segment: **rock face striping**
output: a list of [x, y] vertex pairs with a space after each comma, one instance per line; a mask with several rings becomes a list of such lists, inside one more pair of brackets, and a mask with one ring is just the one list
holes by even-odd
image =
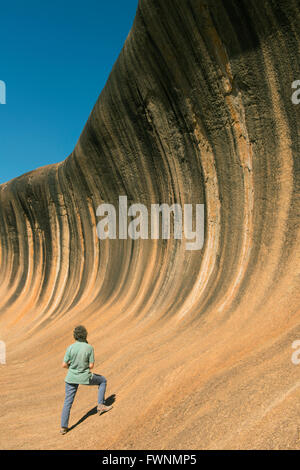
[[[91, 329], [92, 338], [119, 398], [116, 414], [108, 420], [106, 434], [84, 443], [82, 447], [137, 448], [297, 448], [297, 408], [299, 401], [299, 369], [290, 361], [292, 341], [300, 339], [299, 316], [299, 127], [300, 107], [292, 102], [292, 83], [300, 77], [299, 2], [291, 0], [261, 2], [254, 0], [141, 0], [131, 32], [72, 154], [62, 163], [40, 168], [0, 186], [0, 317], [2, 338], [7, 344], [7, 354], [18, 363], [23, 353], [29, 365], [36, 346], [47, 359], [49, 344], [53, 344], [53, 354], [59, 361], [71, 328], [81, 320]], [[180, 240], [98, 240], [96, 209], [103, 201], [117, 205], [119, 195], [126, 195], [129, 203], [205, 204], [205, 239], [203, 250], [188, 251]], [[34, 441], [25, 444], [16, 432], [4, 446], [32, 447]], [[53, 340], [58, 325], [61, 330], [61, 344]], [[57, 446], [54, 435], [53, 441], [41, 442], [42, 447]], [[66, 446], [77, 446], [70, 433]], [[3, 377], [9, 382], [9, 361]]]

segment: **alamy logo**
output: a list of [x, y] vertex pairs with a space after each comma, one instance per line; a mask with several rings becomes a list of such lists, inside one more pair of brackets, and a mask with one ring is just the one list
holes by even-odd
[[293, 104], [298, 105], [300, 102], [300, 80], [295, 80], [292, 84], [292, 88], [297, 90], [292, 94], [292, 95], [291, 99], [293, 103]]
[[4, 81], [0, 80], [0, 104], [6, 104], [6, 85]]
[[0, 364], [6, 364], [6, 345], [4, 341], [0, 341]]
[[292, 348], [297, 350], [292, 354], [292, 358], [291, 359], [293, 364], [295, 365], [299, 365], [300, 363], [300, 340], [295, 340], [292, 344]]
[[[171, 239], [171, 216], [173, 219], [173, 233], [174, 239], [180, 240], [184, 237], [187, 241], [185, 247], [186, 250], [199, 250], [203, 247], [204, 241], [204, 204], [196, 204], [195, 221], [193, 221], [193, 204], [184, 204], [183, 210], [179, 204], [173, 204], [170, 206], [167, 204], [151, 204], [150, 221], [147, 207], [143, 204], [132, 204], [128, 209], [127, 200], [127, 196], [119, 196], [119, 207], [117, 211], [113, 204], [104, 203], [98, 206], [96, 213], [97, 217], [103, 217], [97, 225], [97, 232], [99, 240], [112, 239], [127, 239], [128, 237], [134, 240], [141, 239], [151, 239], [156, 240], [160, 238], [165, 239]], [[128, 217], [135, 217], [128, 224]], [[118, 233], [117, 235], [117, 212], [118, 213]], [[195, 230], [192, 229], [194, 224]]]

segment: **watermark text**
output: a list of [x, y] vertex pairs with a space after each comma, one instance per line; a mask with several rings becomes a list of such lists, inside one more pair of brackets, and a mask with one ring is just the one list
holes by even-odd
[[0, 366], [2, 363], [2, 365], [6, 364], [6, 344], [5, 342], [0, 340]]
[[[199, 250], [203, 247], [204, 241], [204, 204], [195, 204], [195, 217], [193, 217], [194, 209], [192, 204], [184, 204], [183, 208], [178, 204], [151, 204], [150, 215], [147, 208], [144, 204], [133, 204], [128, 208], [127, 196], [119, 196], [119, 207], [117, 211], [113, 204], [104, 203], [98, 206], [96, 213], [97, 216], [102, 218], [97, 225], [97, 235], [100, 240], [111, 239], [127, 239], [128, 237], [134, 240], [141, 239], [170, 239], [172, 233], [175, 240], [179, 240], [186, 239], [185, 250]], [[128, 224], [128, 217], [133, 218]], [[173, 219], [173, 231], [171, 230], [172, 222]]]
[[292, 354], [292, 358], [291, 359], [293, 364], [298, 365], [300, 364], [300, 340], [295, 340], [292, 344], [292, 348], [297, 350]]
[[0, 80], [0, 104], [6, 104], [6, 83], [4, 81]]

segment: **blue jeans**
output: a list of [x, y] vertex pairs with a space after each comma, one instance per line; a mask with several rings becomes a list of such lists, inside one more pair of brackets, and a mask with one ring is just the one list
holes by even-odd
[[[68, 426], [70, 411], [76, 394], [79, 384], [72, 384], [65, 382], [65, 399], [61, 417], [61, 427], [67, 428]], [[98, 404], [104, 404], [104, 399], [106, 387], [107, 382], [105, 377], [97, 374], [93, 374], [89, 381], [89, 385], [98, 385]]]

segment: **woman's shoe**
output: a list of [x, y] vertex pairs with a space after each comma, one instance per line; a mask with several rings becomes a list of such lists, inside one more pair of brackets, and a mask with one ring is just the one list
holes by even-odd
[[99, 404], [97, 407], [98, 414], [101, 415], [101, 414], [106, 412], [112, 409], [113, 408], [112, 404], [111, 406], [107, 406], [103, 404]]

